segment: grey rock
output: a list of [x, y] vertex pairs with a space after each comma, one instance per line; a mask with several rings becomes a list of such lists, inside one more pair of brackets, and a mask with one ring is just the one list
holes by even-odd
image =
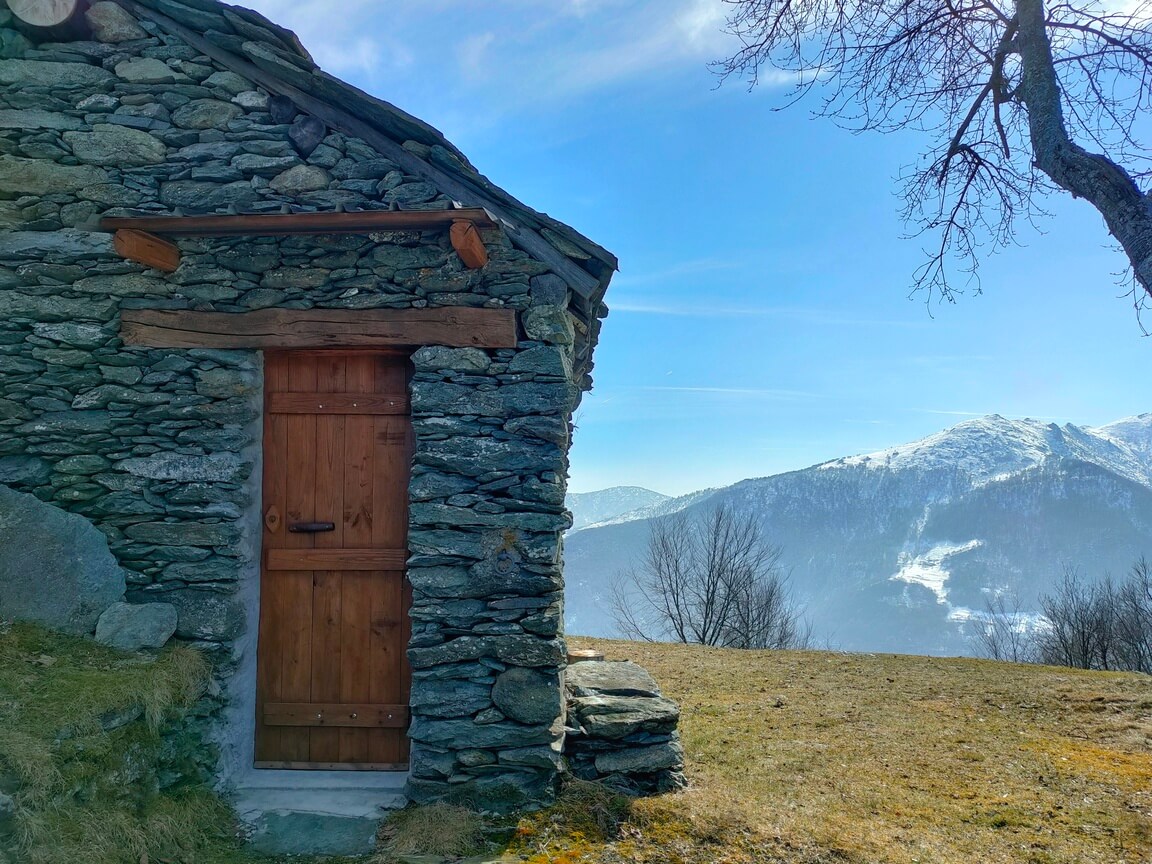
[[300, 164], [300, 160], [294, 156], [265, 156], [249, 153], [242, 153], [231, 160], [232, 167], [245, 173], [265, 177], [274, 177], [288, 169]]
[[124, 126], [108, 124], [96, 124], [91, 132], [64, 132], [63, 137], [77, 159], [87, 164], [110, 166], [138, 166], [158, 164], [166, 160], [167, 148], [164, 143], [146, 132]]
[[164, 280], [138, 274], [126, 274], [122, 275], [103, 275], [88, 277], [77, 281], [72, 287], [75, 291], [100, 295], [125, 297], [136, 296], [161, 295], [171, 293], [173, 287]]
[[35, 497], [0, 486], [0, 617], [33, 621], [50, 628], [78, 634], [91, 634], [103, 609], [123, 598], [126, 585], [124, 572], [110, 552], [106, 537], [85, 519], [44, 503]]
[[97, 623], [95, 637], [98, 642], [125, 651], [137, 651], [144, 648], [162, 648], [175, 632], [178, 621], [177, 607], [167, 603], [154, 603], [140, 604], [114, 603], [102, 613]]
[[183, 482], [207, 481], [222, 482], [234, 482], [242, 478], [246, 466], [236, 454], [225, 453], [206, 456], [197, 456], [169, 453], [140, 458], [132, 458], [121, 461], [117, 467], [136, 476], [159, 480], [173, 480]]
[[248, 208], [257, 198], [256, 192], [248, 182], [240, 181], [219, 185], [213, 182], [188, 181], [165, 182], [161, 186], [160, 201], [170, 208], [184, 208], [190, 211], [203, 212], [218, 210], [233, 206], [240, 210]]
[[70, 63], [15, 59], [0, 60], [0, 84], [19, 87], [39, 86], [62, 90], [75, 89], [97, 89], [115, 80], [115, 76], [101, 67], [80, 63]]
[[233, 98], [232, 102], [249, 111], [262, 111], [267, 109], [269, 102], [269, 96], [256, 90], [248, 90], [238, 94]]
[[546, 305], [560, 307], [566, 307], [568, 303], [568, 287], [566, 282], [560, 277], [553, 274], [545, 274], [538, 276], [532, 277], [530, 281], [530, 288], [533, 306]]
[[174, 111], [172, 115], [172, 122], [181, 128], [194, 129], [224, 129], [230, 121], [244, 114], [242, 107], [231, 103], [213, 99], [195, 99]]
[[572, 373], [571, 356], [569, 352], [557, 347], [546, 347], [542, 346], [518, 353], [509, 364], [509, 373], [531, 373], [570, 378]]
[[271, 178], [270, 185], [273, 191], [283, 195], [293, 196], [303, 193], [327, 189], [332, 177], [325, 169], [310, 165], [297, 165]]
[[645, 669], [631, 661], [585, 661], [571, 664], [566, 671], [566, 687], [575, 696], [607, 695], [656, 697], [662, 695], [657, 682]]
[[439, 346], [426, 346], [418, 349], [412, 356], [413, 367], [418, 371], [433, 371], [448, 370], [472, 372], [486, 372], [492, 363], [486, 351], [474, 348], [450, 348]]
[[262, 813], [255, 823], [247, 844], [260, 855], [324, 855], [357, 856], [371, 854], [380, 819], [288, 810], [270, 810]]
[[84, 349], [93, 349], [106, 345], [113, 335], [109, 330], [93, 324], [65, 323], [45, 323], [34, 325], [33, 330], [39, 337], [65, 343], [71, 346]]
[[652, 773], [657, 771], [682, 769], [684, 765], [684, 756], [682, 748], [678, 741], [671, 740], [667, 742], [648, 746], [634, 746], [622, 749], [608, 751], [595, 756], [595, 766], [597, 771], [603, 774], [618, 773]]
[[101, 0], [90, 6], [85, 15], [94, 39], [106, 43], [118, 43], [146, 38], [147, 34], [136, 22], [134, 18], [118, 4], [109, 0]]
[[563, 707], [558, 675], [543, 673], [533, 669], [514, 667], [498, 676], [492, 691], [492, 701], [510, 719], [529, 724], [550, 723], [561, 715]]
[[77, 193], [78, 197], [94, 203], [110, 207], [115, 206], [134, 207], [143, 201], [143, 195], [136, 191], [117, 184], [107, 183], [100, 183], [82, 188]]
[[118, 77], [131, 84], [151, 84], [176, 83], [178, 79], [188, 80], [161, 60], [152, 58], [131, 58], [116, 64], [115, 72]]
[[158, 392], [151, 392], [113, 384], [105, 384], [84, 392], [74, 398], [71, 407], [75, 409], [103, 408], [114, 402], [135, 405], [154, 405], [167, 403], [171, 398], [170, 394]]
[[253, 91], [254, 84], [246, 78], [230, 71], [216, 71], [203, 82], [204, 86], [220, 88], [234, 96]]
[[[418, 464], [477, 477], [495, 470], [513, 473], [528, 472], [536, 473], [545, 470], [562, 471], [564, 458], [559, 448], [551, 444], [526, 441], [511, 441], [483, 438], [473, 438], [445, 441], [428, 442], [417, 451], [416, 460]], [[414, 396], [418, 388], [413, 387]]]
[[161, 596], [177, 608], [179, 619], [176, 635], [184, 639], [197, 639], [215, 642], [231, 642], [244, 631], [245, 619], [243, 607], [234, 597], [209, 590], [188, 588], [165, 592]]
[[52, 194], [64, 194], [73, 193], [87, 186], [105, 182], [108, 178], [107, 173], [99, 168], [87, 165], [72, 166], [36, 159], [27, 159], [3, 154], [0, 158], [0, 194], [42, 196]]
[[574, 325], [568, 312], [563, 307], [541, 305], [530, 308], [523, 313], [521, 319], [525, 333], [531, 339], [561, 345], [571, 345], [574, 341]]

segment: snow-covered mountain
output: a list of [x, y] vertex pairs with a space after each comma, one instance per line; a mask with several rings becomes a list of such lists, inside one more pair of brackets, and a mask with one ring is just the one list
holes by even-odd
[[663, 502], [670, 500], [669, 496], [642, 487], [632, 486], [620, 486], [587, 493], [572, 493], [567, 496], [566, 503], [573, 516], [573, 531], [618, 518], [625, 515], [657, 506]]
[[963, 626], [973, 611], [983, 610], [987, 593], [1009, 589], [1030, 609], [1069, 563], [1091, 576], [1122, 573], [1142, 554], [1152, 556], [1152, 413], [1093, 428], [1008, 419], [995, 415], [967, 421], [921, 440], [879, 452], [842, 458], [801, 470], [662, 501], [570, 532], [566, 544], [568, 632], [607, 635], [614, 631], [607, 594], [610, 580], [633, 564], [643, 551], [650, 519], [680, 510], [688, 517], [722, 503], [760, 514], [769, 539], [782, 544], [796, 594], [807, 605], [818, 639], [845, 649], [957, 654], [968, 652]]

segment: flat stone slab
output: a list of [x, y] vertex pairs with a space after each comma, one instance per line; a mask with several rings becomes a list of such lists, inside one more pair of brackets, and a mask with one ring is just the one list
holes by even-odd
[[566, 686], [574, 696], [610, 695], [619, 696], [642, 696], [659, 697], [661, 693], [657, 682], [645, 669], [631, 661], [585, 661], [570, 665], [566, 672]]

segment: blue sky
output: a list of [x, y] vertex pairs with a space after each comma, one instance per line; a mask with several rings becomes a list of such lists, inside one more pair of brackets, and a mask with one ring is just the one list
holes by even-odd
[[595, 387], [579, 408], [569, 489], [581, 492], [625, 483], [677, 494], [902, 443], [985, 412], [1095, 425], [1152, 409], [1147, 373], [1152, 340], [1144, 336], [1120, 278], [1125, 264], [1095, 213], [1084, 203], [1053, 197], [1041, 233], [1023, 227], [1019, 246], [984, 259], [980, 294], [947, 305], [909, 296], [913, 270], [922, 261], [921, 240], [905, 239], [894, 179], [925, 142], [915, 133], [856, 136], [799, 108], [778, 112], [787, 82], [770, 78], [751, 94], [736, 81], [719, 88], [706, 63], [729, 52], [720, 0], [388, 0], [304, 0], [251, 0], [251, 5], [296, 31], [323, 67], [440, 128], [480, 170], [523, 201], [566, 222], [619, 255], [621, 267], [606, 297], [611, 310], [596, 355]]

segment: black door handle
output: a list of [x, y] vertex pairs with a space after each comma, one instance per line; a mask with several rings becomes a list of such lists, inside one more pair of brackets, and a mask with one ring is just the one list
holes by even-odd
[[335, 523], [331, 522], [298, 522], [289, 524], [288, 529], [289, 533], [318, 533], [335, 531]]

